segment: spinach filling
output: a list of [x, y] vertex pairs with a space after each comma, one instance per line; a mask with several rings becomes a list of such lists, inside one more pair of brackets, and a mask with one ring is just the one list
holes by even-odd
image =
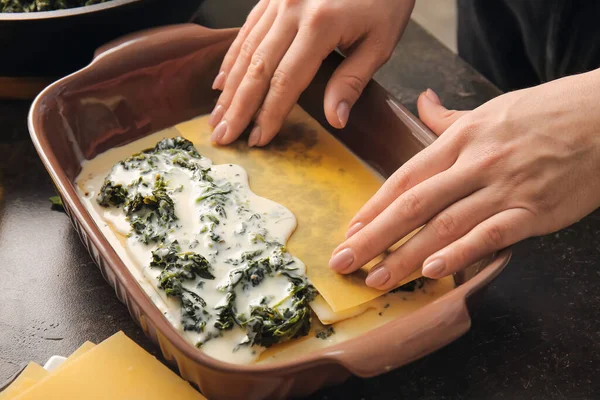
[[184, 287], [185, 282], [194, 282], [198, 279], [211, 280], [215, 278], [211, 272], [212, 268], [208, 261], [201, 255], [193, 252], [181, 253], [181, 248], [176, 240], [171, 245], [159, 248], [152, 252], [152, 260], [149, 267], [162, 269], [158, 279], [160, 289], [164, 290], [166, 295], [177, 298], [181, 301], [182, 313], [182, 326], [185, 331], [203, 332], [210, 314], [205, 310], [206, 302], [197, 293]]
[[128, 192], [126, 188], [123, 188], [121, 184], [116, 184], [109, 180], [105, 180], [105, 181], [100, 191], [97, 201], [101, 206], [106, 207], [114, 206], [115, 207], [122, 205], [127, 201]]
[[129, 201], [124, 205], [124, 211], [129, 218], [134, 232], [138, 235], [139, 239], [145, 244], [152, 242], [163, 242], [168, 232], [174, 225], [177, 218], [175, 214], [173, 201], [164, 189], [155, 189], [149, 195], [143, 196], [138, 193]]
[[[270, 257], [257, 258], [263, 253], [259, 251], [243, 253], [240, 260], [229, 260], [232, 265], [246, 264], [245, 266], [231, 271], [229, 275], [229, 285], [221, 289], [227, 292], [227, 301], [225, 305], [219, 308], [218, 319], [214, 326], [220, 330], [230, 330], [235, 324], [246, 330], [247, 339], [239, 345], [259, 346], [266, 347], [308, 334], [311, 326], [311, 310], [308, 304], [317, 296], [317, 291], [308, 281], [305, 277], [294, 274], [293, 260], [281, 244], [268, 244], [276, 247]], [[286, 276], [290, 282], [290, 288], [288, 296], [272, 306], [268, 306], [265, 298], [257, 305], [251, 307], [249, 316], [238, 312], [235, 308], [235, 289], [249, 290], [260, 285], [265, 278], [272, 277], [277, 275]]]
[[[279, 242], [267, 240], [268, 232], [264, 229], [250, 230], [250, 225], [257, 227], [262, 217], [247, 208], [247, 204], [236, 199], [236, 186], [229, 182], [215, 182], [211, 169], [200, 164], [202, 157], [188, 140], [179, 137], [160, 141], [154, 148], [148, 149], [117, 163], [102, 185], [97, 198], [98, 205], [108, 208], [113, 207], [122, 209], [131, 227], [130, 236], [149, 246], [153, 246], [152, 257], [149, 267], [160, 271], [157, 286], [168, 297], [178, 299], [181, 305], [181, 321], [183, 330], [204, 334], [197, 347], [233, 328], [243, 329], [247, 337], [237, 346], [255, 346], [268, 347], [309, 333], [312, 313], [309, 304], [317, 295], [317, 291], [304, 275], [297, 273], [293, 258]], [[171, 235], [179, 227], [172, 194], [183, 191], [183, 187], [169, 187], [168, 174], [162, 174], [161, 164], [174, 169], [185, 170], [195, 184], [199, 184], [202, 190], [195, 201], [201, 211], [198, 217], [202, 227], [199, 233], [209, 239], [212, 257], [227, 245], [217, 232], [217, 228], [228, 222], [226, 208], [233, 205], [236, 217], [244, 220], [233, 234], [247, 236], [250, 243], [259, 249], [242, 253], [238, 259], [228, 259], [224, 262], [232, 266], [225, 286], [218, 288], [224, 295], [218, 305], [209, 305], [201, 295], [204, 283], [215, 279], [211, 255], [194, 252], [199, 244], [197, 239], [180, 242]], [[274, 299], [262, 298], [259, 304], [254, 304], [241, 312], [236, 309], [236, 296], [257, 289], [265, 279], [287, 279], [287, 296], [273, 305]], [[127, 185], [113, 180], [114, 171], [138, 172], [139, 178]]]

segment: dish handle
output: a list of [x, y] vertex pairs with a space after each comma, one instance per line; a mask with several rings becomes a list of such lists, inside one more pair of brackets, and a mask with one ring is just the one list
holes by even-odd
[[347, 346], [341, 351], [332, 351], [329, 357], [346, 368], [355, 375], [366, 378], [378, 375], [400, 367], [418, 359], [439, 349], [457, 339], [468, 331], [471, 325], [471, 319], [467, 305], [467, 300], [470, 295], [486, 286], [504, 269], [510, 260], [511, 250], [505, 250], [495, 256], [489, 265], [468, 281], [417, 312], [391, 322], [370, 332], [368, 341], [358, 337], [353, 346]]
[[124, 44], [136, 42], [142, 40], [146, 41], [150, 40], [154, 37], [162, 37], [165, 31], [170, 33], [162, 39], [172, 42], [176, 42], [183, 38], [211, 36], [219, 35], [231, 36], [232, 41], [240, 28], [221, 29], [216, 30], [192, 23], [186, 23], [184, 24], [170, 25], [146, 29], [122, 36], [107, 43], [97, 48], [94, 54], [94, 60], [103, 54], [108, 52]]

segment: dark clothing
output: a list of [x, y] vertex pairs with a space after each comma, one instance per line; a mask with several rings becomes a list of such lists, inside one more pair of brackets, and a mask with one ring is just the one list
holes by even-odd
[[458, 0], [458, 54], [472, 65], [501, 89], [505, 91], [529, 87], [561, 77], [592, 70], [600, 67], [600, 1], [596, 0]]

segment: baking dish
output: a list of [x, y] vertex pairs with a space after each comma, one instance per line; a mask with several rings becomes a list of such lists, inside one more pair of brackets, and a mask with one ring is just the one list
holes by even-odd
[[24, 13], [0, 13], [0, 51], [3, 61], [0, 65], [0, 77], [23, 78], [35, 77], [42, 78], [63, 76], [85, 66], [91, 60], [94, 50], [100, 45], [123, 35], [143, 29], [164, 25], [191, 21], [203, 0], [179, 0], [175, 2], [168, 0], [113, 0], [105, 3], [62, 10]]
[[[208, 357], [184, 340], [148, 298], [103, 236], [77, 196], [73, 183], [81, 168], [81, 162], [106, 150], [211, 111], [218, 94], [211, 90], [211, 83], [237, 30], [210, 30], [199, 26], [186, 24], [156, 29], [127, 36], [99, 49], [93, 62], [87, 67], [55, 83], [43, 91], [33, 103], [28, 120], [32, 139], [43, 162], [63, 198], [66, 210], [81, 238], [105, 278], [114, 288], [120, 300], [127, 305], [132, 316], [152, 340], [159, 345], [165, 359], [177, 367], [184, 378], [197, 385], [206, 396], [213, 399], [275, 399], [307, 395], [323, 386], [341, 382], [352, 374], [367, 378], [394, 369], [434, 351], [459, 337], [469, 329], [471, 322], [469, 311], [475, 303], [474, 296], [499, 274], [509, 261], [510, 251], [506, 250], [479, 262], [455, 277], [457, 288], [414, 313], [373, 330], [362, 336], [301, 357], [292, 362], [245, 366], [227, 364]], [[325, 84], [341, 58], [334, 54], [325, 60], [319, 73], [299, 101], [299, 105], [357, 155], [386, 176], [435, 139], [434, 135], [374, 81], [370, 83], [355, 108], [345, 130], [336, 131], [326, 123], [322, 109]]]

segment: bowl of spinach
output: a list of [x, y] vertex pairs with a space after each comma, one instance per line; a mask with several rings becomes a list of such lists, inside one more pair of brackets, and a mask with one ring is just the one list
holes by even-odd
[[158, 26], [187, 22], [191, 21], [203, 0], [11, 0], [0, 0], [0, 77], [22, 78], [27, 77], [61, 77], [82, 68], [90, 62], [96, 48], [109, 41], [132, 32]]
[[106, 2], [112, 0], [0, 0], [0, 12], [7, 13], [33, 12], [46, 11], [52, 11], [93, 5]]

